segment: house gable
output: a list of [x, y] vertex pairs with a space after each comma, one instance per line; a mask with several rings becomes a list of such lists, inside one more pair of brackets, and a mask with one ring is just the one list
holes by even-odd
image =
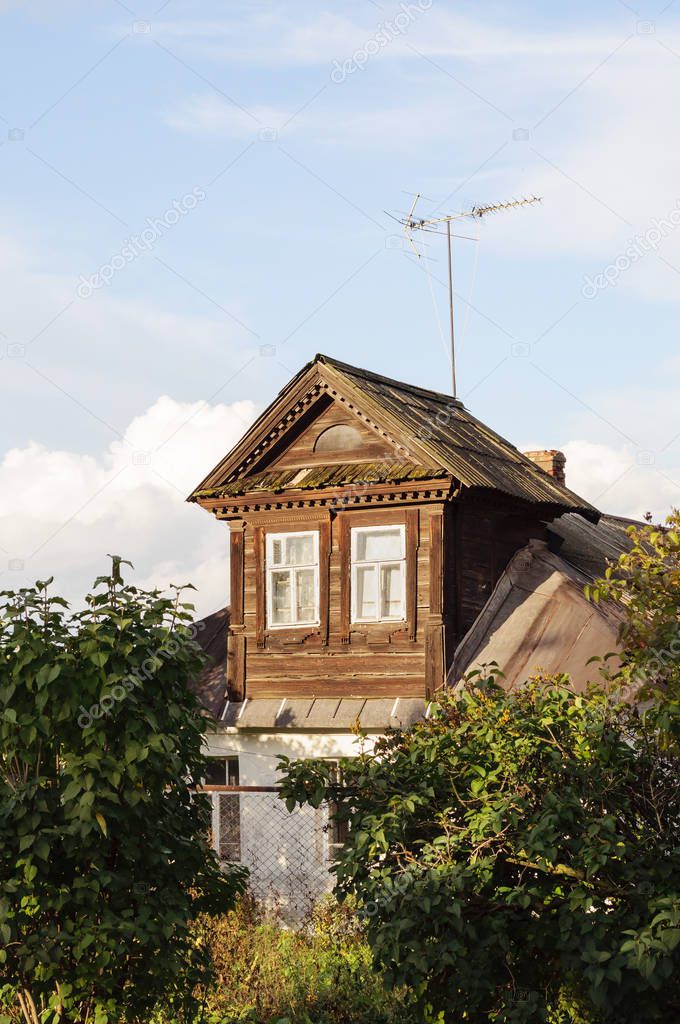
[[[546, 513], [578, 512], [596, 523], [599, 511], [542, 470], [518, 449], [470, 414], [460, 402], [446, 395], [411, 386], [319, 355], [287, 385], [236, 446], [201, 483], [188, 499], [205, 505], [226, 487], [233, 495], [235, 481], [257, 475], [288, 456], [284, 454], [333, 403], [347, 415], [346, 422], [368, 438], [364, 431], [373, 432], [377, 443], [391, 447], [398, 460], [432, 469], [432, 477], [448, 476], [465, 489], [493, 491], [543, 507]], [[357, 462], [356, 450], [346, 451], [343, 462]], [[308, 455], [316, 455], [319, 463], [329, 464], [310, 449]], [[313, 433], [305, 443], [311, 446]]]
[[285, 388], [235, 447], [198, 486], [188, 500], [198, 502], [220, 517], [230, 514], [219, 499], [253, 494], [296, 494], [298, 490], [352, 488], [411, 480], [441, 479], [451, 475], [417, 441], [413, 443], [404, 431], [385, 424], [379, 410], [366, 411], [370, 398], [360, 405], [350, 383], [344, 389], [331, 368], [312, 364], [296, 386]]

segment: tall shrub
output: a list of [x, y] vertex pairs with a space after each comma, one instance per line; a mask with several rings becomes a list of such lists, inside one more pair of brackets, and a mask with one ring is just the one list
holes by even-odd
[[229, 909], [240, 886], [240, 876], [222, 874], [208, 843], [210, 816], [206, 798], [191, 794], [204, 772], [202, 713], [187, 683], [201, 667], [200, 649], [193, 638], [190, 605], [130, 586], [121, 577], [121, 559], [114, 558], [111, 576], [98, 578], [82, 612], [71, 613], [63, 599], [49, 595], [49, 581], [0, 596], [0, 1003], [9, 1019], [35, 1024], [56, 1020], [90, 1022], [145, 1020], [160, 999], [185, 1000], [208, 968], [190, 936], [190, 924], [199, 912]]

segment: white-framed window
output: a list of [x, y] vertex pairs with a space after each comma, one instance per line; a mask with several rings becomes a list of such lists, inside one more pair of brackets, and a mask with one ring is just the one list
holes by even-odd
[[315, 625], [319, 623], [319, 578], [318, 531], [285, 533], [268, 533], [266, 539], [266, 568], [267, 620], [269, 628], [304, 625]]
[[351, 528], [351, 557], [352, 621], [356, 623], [405, 620], [405, 525], [387, 525]]

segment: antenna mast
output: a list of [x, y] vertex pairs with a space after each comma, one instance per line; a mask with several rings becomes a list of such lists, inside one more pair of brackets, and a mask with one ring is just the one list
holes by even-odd
[[[450, 326], [453, 398], [457, 397], [454, 321], [452, 254], [452, 237], [470, 238], [469, 236], [452, 235], [451, 224], [464, 219], [473, 219], [480, 220], [492, 213], [529, 205], [542, 201], [542, 197], [533, 196], [482, 206], [475, 206], [461, 213], [432, 218], [414, 218], [414, 212], [421, 194], [417, 192], [408, 215], [399, 219], [412, 247], [419, 259], [422, 255], [413, 241], [413, 232], [420, 231], [436, 234], [445, 234], [447, 239]], [[445, 232], [440, 229], [446, 224]]]

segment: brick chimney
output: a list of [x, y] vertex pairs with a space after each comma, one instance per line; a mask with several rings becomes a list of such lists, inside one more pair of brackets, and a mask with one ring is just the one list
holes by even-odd
[[557, 480], [560, 484], [565, 485], [566, 481], [565, 471], [566, 465], [566, 457], [561, 451], [555, 450], [538, 450], [523, 453], [541, 468], [545, 472]]

